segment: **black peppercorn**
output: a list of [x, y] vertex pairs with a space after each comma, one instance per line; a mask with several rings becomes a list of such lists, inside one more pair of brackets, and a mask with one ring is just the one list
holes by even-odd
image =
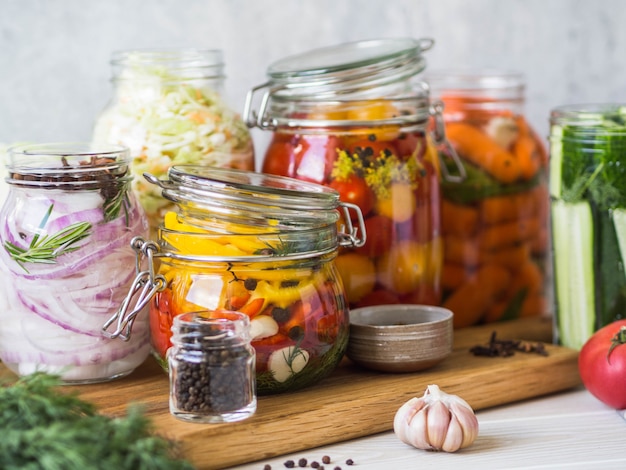
[[285, 467], [288, 468], [294, 468], [295, 466], [295, 462], [292, 460], [287, 460], [284, 464]]
[[298, 465], [301, 467], [306, 467], [307, 463], [307, 459], [305, 458], [301, 458], [300, 460], [299, 458]]

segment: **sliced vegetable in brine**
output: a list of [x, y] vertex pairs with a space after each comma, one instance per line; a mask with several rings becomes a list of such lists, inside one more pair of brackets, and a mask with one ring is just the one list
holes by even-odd
[[552, 199], [554, 260], [557, 309], [560, 341], [565, 345], [579, 349], [596, 329], [624, 317], [626, 305], [626, 281], [623, 252], [626, 247], [626, 148], [626, 108], [618, 105], [590, 105], [586, 106], [565, 106], [553, 110], [551, 120], [551, 137], [550, 190]]

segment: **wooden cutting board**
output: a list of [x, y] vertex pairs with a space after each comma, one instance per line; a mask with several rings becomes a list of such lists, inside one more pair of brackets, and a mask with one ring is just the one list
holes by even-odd
[[104, 413], [114, 416], [124, 415], [130, 402], [141, 402], [158, 431], [166, 437], [181, 442], [184, 456], [200, 469], [222, 468], [274, 457], [283, 453], [293, 452], [391, 430], [394, 414], [402, 404], [413, 396], [421, 396], [428, 384], [436, 384], [446, 392], [460, 395], [476, 410], [514, 402], [572, 388], [580, 384], [577, 366], [577, 351], [549, 344], [547, 357], [529, 353], [520, 353], [504, 358], [477, 357], [468, 351], [474, 345], [487, 343], [493, 330], [503, 339], [522, 339], [552, 343], [552, 324], [550, 320], [525, 319], [505, 323], [455, 330], [453, 355], [432, 369], [410, 374], [387, 374], [364, 370], [345, 360], [333, 374], [315, 386], [294, 393], [259, 397], [257, 412], [252, 418], [236, 423], [207, 425], [182, 422], [168, 414], [168, 378], [152, 358], [127, 378], [103, 384], [79, 386], [81, 397], [97, 404]]

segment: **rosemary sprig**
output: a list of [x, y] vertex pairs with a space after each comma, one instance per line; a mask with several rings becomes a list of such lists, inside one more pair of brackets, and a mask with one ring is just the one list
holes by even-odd
[[[75, 251], [81, 247], [75, 246], [78, 242], [89, 236], [92, 225], [88, 222], [77, 222], [62, 229], [55, 234], [41, 236], [37, 233], [34, 235], [28, 248], [22, 248], [6, 240], [3, 247], [15, 261], [28, 273], [29, 271], [23, 264], [28, 263], [54, 264], [58, 256]], [[38, 227], [41, 231], [45, 227], [52, 212], [54, 206], [52, 203]]]
[[123, 190], [119, 190], [113, 197], [106, 198], [103, 205], [104, 220], [107, 222], [111, 221], [118, 217], [121, 209], [124, 209], [125, 225], [129, 226], [129, 210], [130, 202], [127, 191]]

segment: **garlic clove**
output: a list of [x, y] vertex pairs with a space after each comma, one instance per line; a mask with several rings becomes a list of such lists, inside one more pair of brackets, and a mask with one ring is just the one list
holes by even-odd
[[472, 444], [478, 435], [478, 421], [470, 405], [458, 396], [448, 394], [442, 391], [435, 385], [429, 385], [422, 398], [413, 398], [401, 406], [394, 417], [394, 431], [400, 440], [419, 449], [430, 450], [442, 450], [448, 452], [454, 452]]
[[518, 137], [520, 132], [519, 126], [513, 117], [501, 116], [500, 117], [496, 117], [490, 120], [485, 129], [486, 133], [498, 144], [505, 149], [510, 149], [513, 144]]
[[408, 424], [419, 410], [425, 406], [424, 402], [418, 398], [414, 397], [405, 403], [395, 415], [393, 427], [403, 434], [398, 437], [405, 442], [408, 437], [406, 433], [409, 429]]
[[453, 403], [450, 407], [451, 412], [455, 415], [459, 422], [462, 431], [463, 441], [461, 448], [468, 446], [477, 438], [479, 426], [478, 421], [473, 411], [469, 405], [463, 405], [459, 403]]
[[442, 401], [433, 402], [427, 411], [427, 419], [428, 441], [430, 445], [433, 449], [441, 449], [446, 438], [450, 423], [450, 412], [447, 406]]
[[419, 412], [415, 414], [411, 420], [407, 424], [408, 431], [407, 433], [408, 441], [404, 442], [411, 444], [420, 449], [427, 449], [431, 448], [428, 436], [427, 419], [427, 412], [425, 408], [421, 408]]
[[452, 414], [445, 440], [444, 441], [441, 446], [441, 450], [448, 452], [455, 452], [461, 448], [463, 444], [465, 436], [464, 434], [458, 418], [453, 414]]

